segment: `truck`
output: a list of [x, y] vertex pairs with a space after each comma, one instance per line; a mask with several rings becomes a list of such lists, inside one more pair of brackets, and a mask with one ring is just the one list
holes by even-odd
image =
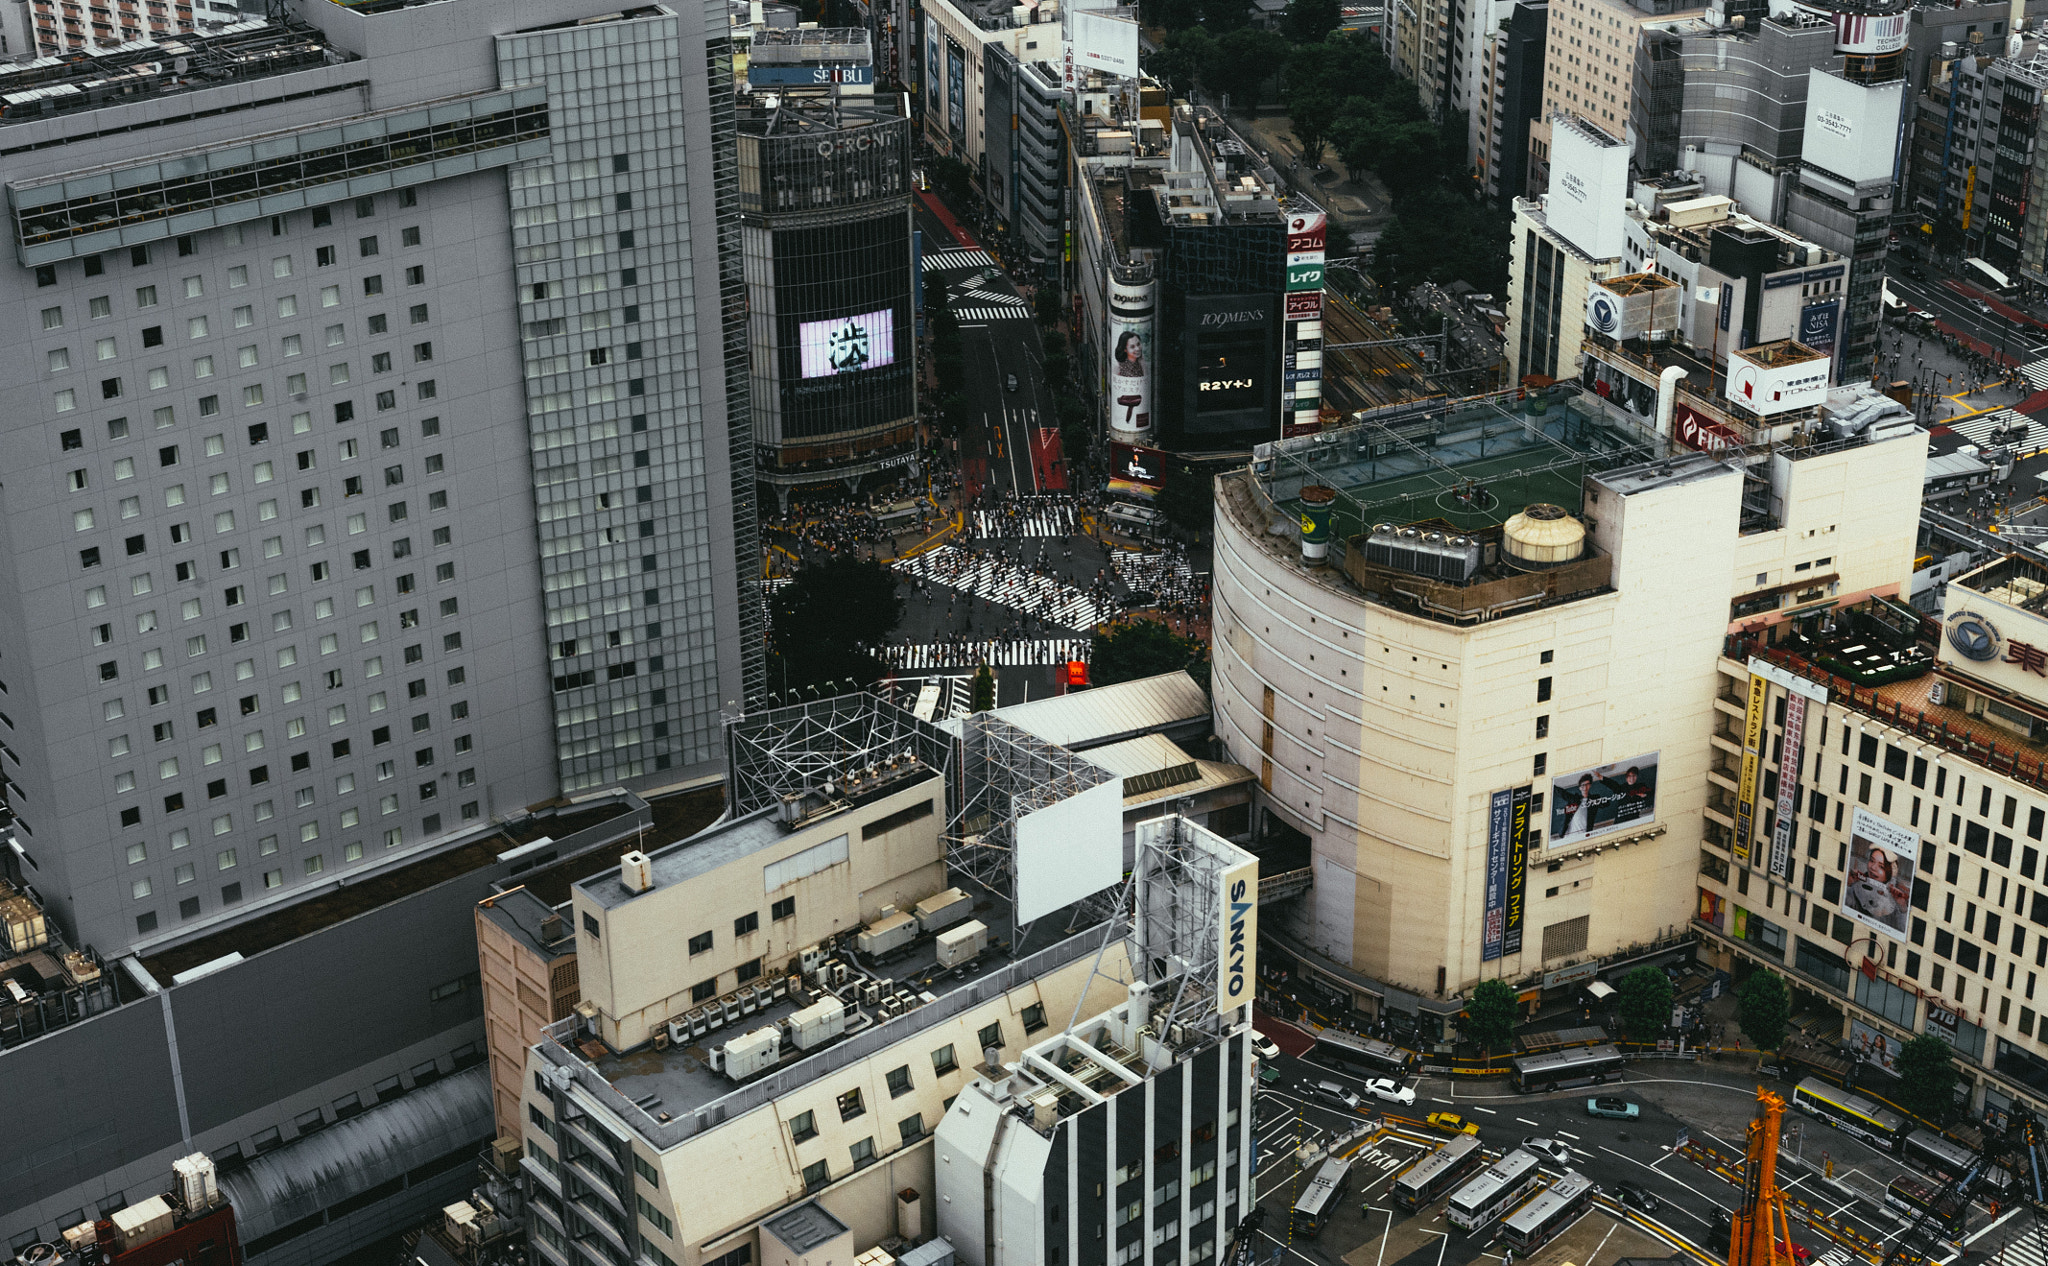
[[950, 969], [971, 961], [987, 950], [989, 939], [989, 928], [980, 920], [970, 920], [937, 935], [936, 941], [936, 962], [941, 969]]
[[951, 887], [918, 903], [915, 908], [918, 925], [923, 934], [932, 935], [968, 918], [973, 910], [973, 899], [956, 887]]

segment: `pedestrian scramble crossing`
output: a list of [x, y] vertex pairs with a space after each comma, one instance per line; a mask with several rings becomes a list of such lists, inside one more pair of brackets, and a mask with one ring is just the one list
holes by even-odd
[[1017, 538], [1066, 536], [1079, 531], [1075, 508], [1070, 502], [1020, 510], [1014, 513], [981, 509], [972, 510], [970, 518], [972, 535], [979, 537]]
[[[967, 639], [961, 642], [896, 644], [883, 648], [880, 656], [892, 669], [913, 671], [952, 668], [975, 668], [985, 663], [992, 667], [1032, 667], [1058, 665], [1071, 660], [1085, 660], [1090, 644], [1089, 640], [1074, 638], [1025, 638], [1021, 639]], [[964, 708], [943, 715], [962, 715]]]
[[2048, 356], [2020, 366], [2019, 371], [2022, 377], [2036, 390], [2048, 389]]
[[1005, 557], [969, 552], [951, 544], [892, 563], [892, 568], [902, 574], [961, 591], [973, 598], [1023, 612], [1076, 631], [1090, 630], [1115, 612], [1114, 604], [1098, 601], [1079, 588], [1021, 567]]
[[955, 316], [960, 320], [978, 322], [1008, 319], [1029, 319], [1031, 314], [1028, 308], [1020, 306], [995, 308], [987, 307], [967, 307], [954, 309]]
[[1950, 429], [1970, 442], [1982, 446], [1992, 443], [1991, 435], [2009, 426], [2018, 426], [2017, 437], [2007, 441], [2015, 444], [2017, 454], [2027, 455], [2048, 444], [2048, 427], [2033, 421], [2013, 409], [2006, 408], [1946, 423]]
[[958, 297], [960, 301], [974, 301], [1021, 309], [1028, 309], [1028, 305], [1021, 297], [983, 289], [966, 291]]
[[928, 272], [958, 270], [976, 267], [995, 267], [994, 260], [982, 249], [953, 249], [934, 252], [923, 257], [923, 271]]

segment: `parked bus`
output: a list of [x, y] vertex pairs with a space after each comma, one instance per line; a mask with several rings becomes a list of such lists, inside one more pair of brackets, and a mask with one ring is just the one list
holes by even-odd
[[1588, 1206], [1595, 1186], [1590, 1179], [1574, 1171], [1568, 1171], [1564, 1177], [1512, 1214], [1502, 1226], [1501, 1237], [1510, 1250], [1527, 1255], [1573, 1224]]
[[1413, 1212], [1432, 1202], [1449, 1190], [1476, 1165], [1483, 1162], [1484, 1156], [1479, 1139], [1472, 1135], [1461, 1135], [1453, 1138], [1397, 1176], [1391, 1188], [1391, 1197], [1406, 1210]]
[[1517, 1147], [1453, 1194], [1448, 1205], [1448, 1218], [1451, 1224], [1469, 1233], [1487, 1229], [1508, 1212], [1540, 1178], [1540, 1162], [1534, 1154]]
[[1883, 1202], [1910, 1222], [1924, 1212], [1932, 1213], [1931, 1224], [1949, 1242], [1959, 1244], [1964, 1234], [1968, 1205], [1954, 1192], [1947, 1201], [1940, 1200], [1940, 1191], [1916, 1178], [1902, 1176], [1892, 1181], [1886, 1188]]
[[1325, 1223], [1335, 1215], [1348, 1188], [1351, 1160], [1344, 1158], [1333, 1157], [1325, 1161], [1293, 1207], [1292, 1224], [1294, 1233], [1311, 1239], [1318, 1238]]
[[[1978, 1160], [1976, 1154], [1953, 1140], [1924, 1129], [1915, 1129], [1904, 1137], [1902, 1153], [1906, 1160], [1938, 1180], [1946, 1182], [1962, 1178]], [[2003, 1199], [2013, 1184], [2012, 1175], [2002, 1167], [1992, 1166], [1982, 1177], [1980, 1190], [1987, 1189], [1992, 1196]]]
[[1383, 1077], [1404, 1078], [1413, 1071], [1414, 1059], [1408, 1052], [1385, 1041], [1360, 1037], [1332, 1030], [1324, 1030], [1317, 1034], [1315, 1043], [1308, 1053], [1310, 1058], [1362, 1074]]
[[1997, 295], [2003, 296], [2013, 293], [2016, 288], [2005, 273], [1980, 258], [1969, 258], [1964, 261], [1963, 272], [1965, 280]]
[[1839, 1089], [1816, 1078], [1808, 1077], [1794, 1089], [1793, 1104], [1797, 1108], [1889, 1152], [1896, 1153], [1906, 1129], [1903, 1119], [1896, 1113], [1863, 1097]]
[[1521, 1092], [1546, 1091], [1573, 1086], [1599, 1083], [1621, 1077], [1624, 1059], [1612, 1043], [1516, 1058], [1513, 1062], [1514, 1089]]

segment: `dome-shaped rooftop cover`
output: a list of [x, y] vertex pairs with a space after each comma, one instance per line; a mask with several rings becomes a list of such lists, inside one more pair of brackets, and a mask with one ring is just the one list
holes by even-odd
[[1505, 554], [1510, 565], [1526, 568], [1545, 568], [1576, 560], [1584, 552], [1585, 527], [1563, 508], [1554, 504], [1538, 503], [1509, 518], [1503, 528]]

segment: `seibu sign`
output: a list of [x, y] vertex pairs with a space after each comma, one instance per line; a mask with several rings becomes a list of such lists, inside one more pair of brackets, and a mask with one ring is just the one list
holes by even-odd
[[1673, 430], [1676, 439], [1697, 451], [1712, 453], [1743, 446], [1743, 440], [1739, 434], [1683, 403], [1678, 403], [1674, 407]]

